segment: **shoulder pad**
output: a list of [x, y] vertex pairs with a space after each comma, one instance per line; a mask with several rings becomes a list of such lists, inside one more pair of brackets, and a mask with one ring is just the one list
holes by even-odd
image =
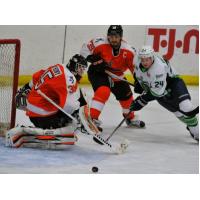
[[135, 55], [136, 53], [136, 49], [128, 44], [127, 42], [123, 41], [122, 41], [121, 45], [121, 49], [123, 49], [127, 50], [131, 52]]
[[94, 39], [93, 38], [93, 43], [95, 47], [96, 47], [102, 44], [108, 44], [107, 38], [99, 37]]

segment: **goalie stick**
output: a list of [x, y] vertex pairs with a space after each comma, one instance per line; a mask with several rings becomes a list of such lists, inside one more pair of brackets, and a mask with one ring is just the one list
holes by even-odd
[[[93, 122], [90, 116], [89, 115], [85, 116], [84, 117], [85, 113], [89, 114], [89, 112], [88, 111], [84, 111], [86, 110], [84, 109], [89, 110], [88, 106], [84, 106], [80, 108], [79, 113], [80, 118], [82, 118], [81, 121], [84, 125], [85, 129], [89, 131], [90, 130], [94, 131], [93, 132], [92, 136], [96, 135], [98, 137], [93, 137], [93, 140], [97, 143], [101, 145], [105, 145], [106, 144], [115, 149], [115, 152], [120, 153], [124, 153], [127, 148], [128, 148], [128, 144], [129, 144], [128, 140], [124, 139], [123, 142], [120, 143], [120, 145], [117, 145], [115, 146], [111, 144], [107, 141], [101, 137], [99, 135], [100, 132], [96, 126]], [[86, 119], [88, 120], [85, 120]]]
[[[129, 141], [127, 139], [123, 139], [125, 140], [121, 143], [121, 146], [124, 146], [124, 148], [128, 148]], [[97, 143], [101, 145], [105, 145], [100, 141], [102, 140], [99, 140], [94, 137], [93, 136], [93, 140]], [[84, 92], [80, 89], [84, 97], [87, 104], [88, 104], [88, 99], [86, 93]], [[112, 135], [110, 136], [105, 140], [103, 141], [107, 142], [108, 142], [108, 141], [113, 134], [115, 133], [118, 128], [117, 126], [116, 130], [115, 130], [111, 133]], [[88, 116], [87, 116], [90, 121], [91, 123], [92, 121], [90, 114], [89, 110], [90, 112], [90, 110], [89, 108], [88, 112]], [[97, 132], [98, 132], [98, 130], [94, 130]], [[120, 123], [119, 128], [121, 125]], [[124, 122], [123, 120], [122, 124]]]
[[[110, 132], [110, 134], [105, 140], [107, 143], [109, 140], [114, 134], [121, 126], [125, 121], [131, 112], [131, 110], [127, 115], [127, 116], [123, 118], [123, 119], [118, 125], [112, 132], [111, 134]], [[129, 141], [125, 139], [127, 147], [128, 147], [128, 145]], [[100, 141], [95, 141], [98, 143], [104, 145], [101, 143], [98, 142]]]
[[[123, 144], [122, 142], [121, 144], [116, 146], [116, 147], [110, 143], [106, 141], [98, 135], [91, 131], [87, 130], [88, 134], [96, 138], [99, 142], [100, 143], [101, 143], [108, 147], [112, 152], [120, 154], [125, 152], [123, 151], [127, 150], [126, 149], [128, 145], [127, 144], [125, 140]], [[78, 123], [76, 119], [68, 113], [58, 105], [51, 99], [47, 96], [40, 90], [38, 88], [37, 93], [39, 94], [50, 103], [53, 105], [69, 117], [76, 123]]]

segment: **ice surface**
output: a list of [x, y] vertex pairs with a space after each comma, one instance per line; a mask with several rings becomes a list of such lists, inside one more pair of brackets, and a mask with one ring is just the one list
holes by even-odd
[[[114, 155], [104, 147], [93, 142], [90, 137], [79, 133], [79, 140], [77, 144], [64, 150], [47, 150], [24, 148], [14, 149], [8, 148], [4, 146], [4, 139], [0, 137], [0, 173], [87, 173], [92, 173], [90, 169], [94, 166], [99, 166], [99, 173], [124, 173], [175, 173], [199, 173], [199, 146], [191, 137], [183, 124], [175, 118], [173, 114], [167, 111], [156, 102], [152, 102], [139, 113], [139, 117], [146, 122], [146, 129], [128, 129], [125, 124], [118, 130], [111, 140], [115, 144], [126, 138], [131, 142], [126, 153], [121, 155]], [[111, 96], [105, 107], [101, 117], [103, 124], [104, 132], [103, 137], [107, 137], [118, 124], [122, 120], [121, 111], [119, 104], [112, 95]], [[196, 107], [199, 103], [199, 87], [189, 87], [193, 102]], [[17, 123], [27, 125], [31, 124], [23, 112], [17, 111]], [[93, 93], [90, 87], [84, 89], [87, 93], [90, 100]]]

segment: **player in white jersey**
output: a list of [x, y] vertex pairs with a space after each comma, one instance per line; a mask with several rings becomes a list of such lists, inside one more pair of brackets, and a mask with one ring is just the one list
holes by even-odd
[[135, 92], [141, 94], [136, 100], [132, 102], [130, 109], [132, 111], [137, 111], [141, 109], [151, 101], [156, 100], [158, 101], [158, 103], [171, 112], [173, 112], [178, 119], [185, 123], [191, 135], [195, 140], [199, 141], [199, 130], [198, 121], [196, 115], [198, 111], [194, 112], [195, 110], [191, 102], [191, 97], [184, 82], [178, 75], [174, 69], [169, 62], [160, 57], [155, 54], [153, 49], [149, 46], [144, 46], [139, 52], [136, 59], [135, 72]]

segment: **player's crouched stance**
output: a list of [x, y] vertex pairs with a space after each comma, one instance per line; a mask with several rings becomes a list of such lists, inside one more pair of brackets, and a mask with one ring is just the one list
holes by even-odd
[[174, 69], [169, 63], [169, 62], [155, 55], [154, 51], [150, 46], [145, 46], [139, 51], [135, 69], [135, 80], [136, 78], [135, 87], [135, 92], [141, 94], [131, 105], [130, 110], [137, 111], [141, 109], [151, 101], [153, 100], [157, 100], [159, 104], [171, 112], [173, 112], [177, 118], [181, 121], [186, 124], [187, 128], [191, 135], [195, 140], [199, 141], [199, 130], [198, 121], [196, 115], [198, 113], [198, 109], [194, 109], [194, 108], [191, 102], [191, 98], [186, 86], [182, 79], [177, 75]]
[[77, 128], [77, 124], [73, 122], [71, 118], [70, 118], [37, 92], [40, 91], [53, 101], [67, 113], [79, 121], [79, 108], [86, 104], [85, 100], [78, 86], [78, 83], [87, 67], [87, 61], [81, 55], [75, 54], [66, 66], [58, 64], [51, 66], [44, 70], [41, 70], [33, 74], [32, 81], [25, 85], [17, 92], [16, 99], [16, 104], [17, 108], [26, 111], [26, 114], [35, 127], [27, 127], [19, 126], [9, 130], [6, 134], [6, 145], [12, 147], [18, 147], [22, 146], [31, 147], [52, 148], [63, 147], [69, 145], [74, 145], [77, 140], [75, 132]]

